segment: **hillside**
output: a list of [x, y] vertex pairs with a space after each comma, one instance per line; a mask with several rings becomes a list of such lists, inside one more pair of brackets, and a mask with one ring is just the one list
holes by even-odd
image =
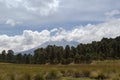
[[23, 51], [19, 53], [26, 54], [33, 54], [35, 49], [40, 48], [45, 48], [49, 45], [63, 46], [65, 48], [66, 45], [72, 46], [76, 47], [79, 43], [74, 41], [70, 41], [63, 40], [59, 41], [49, 41], [42, 44], [41, 45], [31, 49], [24, 51]]

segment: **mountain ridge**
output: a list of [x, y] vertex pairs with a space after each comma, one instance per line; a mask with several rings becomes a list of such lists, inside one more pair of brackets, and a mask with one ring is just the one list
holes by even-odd
[[35, 49], [42, 48], [44, 48], [48, 46], [49, 45], [63, 46], [65, 48], [66, 45], [72, 46], [76, 47], [79, 43], [75, 41], [70, 41], [62, 40], [60, 41], [48, 41], [34, 48], [30, 49], [20, 52], [18, 53], [27, 54], [33, 54]]

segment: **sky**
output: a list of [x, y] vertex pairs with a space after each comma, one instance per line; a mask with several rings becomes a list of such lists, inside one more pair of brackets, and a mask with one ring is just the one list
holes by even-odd
[[120, 36], [120, 0], [0, 0], [0, 51], [5, 50], [11, 49], [15, 51], [16, 52], [22, 51], [33, 48], [42, 44], [45, 42], [50, 41], [59, 41], [64, 39], [68, 41], [76, 41], [80, 43], [89, 43], [93, 41], [100, 41], [103, 37], [112, 38], [117, 37], [115, 36]]

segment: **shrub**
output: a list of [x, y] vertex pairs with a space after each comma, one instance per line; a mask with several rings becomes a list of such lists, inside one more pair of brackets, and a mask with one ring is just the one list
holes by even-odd
[[59, 80], [62, 76], [62, 74], [58, 71], [51, 71], [45, 74], [45, 76], [46, 80]]
[[109, 73], [108, 76], [109, 79], [114, 80], [120, 80], [120, 75], [117, 73]]
[[63, 77], [73, 77], [74, 75], [74, 71], [72, 70], [66, 70], [63, 75], [65, 76]]
[[6, 74], [1, 76], [0, 79], [1, 80], [16, 80], [15, 77], [15, 75], [13, 74], [8, 73]]
[[81, 76], [84, 75], [80, 72], [75, 72], [74, 75], [75, 78], [83, 77]]
[[81, 77], [89, 77], [90, 73], [91, 72], [87, 70], [83, 70], [85, 71], [82, 71], [81, 75], [83, 76]]
[[97, 78], [100, 73], [99, 71], [93, 71], [91, 72], [89, 77], [92, 78]]
[[10, 75], [10, 80], [15, 80], [15, 75], [13, 74]]
[[108, 74], [104, 72], [98, 71], [93, 71], [91, 72], [89, 77], [95, 79], [100, 80], [104, 80], [108, 78]]
[[25, 74], [22, 76], [22, 80], [31, 80], [31, 75], [29, 74]]
[[107, 76], [105, 74], [101, 73], [95, 78], [99, 80], [103, 80], [107, 79]]
[[120, 80], [120, 77], [114, 77], [116, 78], [112, 78], [112, 80]]
[[45, 80], [43, 76], [38, 74], [34, 76], [33, 79], [34, 80]]

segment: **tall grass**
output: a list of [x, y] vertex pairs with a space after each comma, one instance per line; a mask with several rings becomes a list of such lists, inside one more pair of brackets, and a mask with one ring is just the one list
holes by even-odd
[[60, 80], [64, 78], [62, 77], [66, 77], [81, 78], [98, 79], [105, 80], [103, 79], [112, 80], [120, 80], [120, 60], [116, 61], [95, 61], [91, 64], [85, 64], [63, 65], [33, 65], [17, 64], [2, 64], [1, 62], [0, 67], [0, 80], [52, 80], [56, 79], [54, 80]]

